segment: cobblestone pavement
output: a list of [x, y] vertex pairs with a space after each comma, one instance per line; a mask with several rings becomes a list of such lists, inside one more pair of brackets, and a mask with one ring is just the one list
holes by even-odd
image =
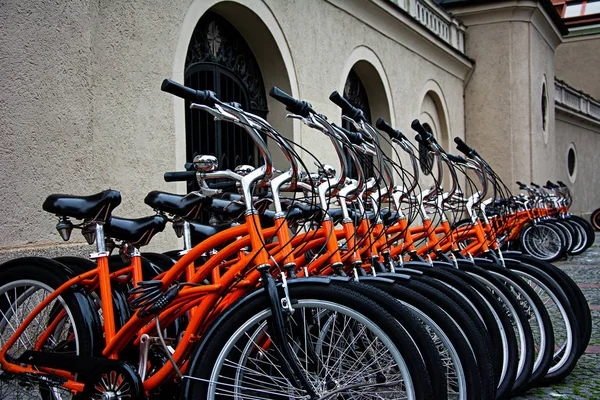
[[592, 313], [592, 334], [590, 342], [585, 354], [579, 360], [574, 370], [562, 383], [549, 387], [536, 388], [529, 391], [522, 396], [514, 398], [520, 400], [547, 399], [600, 399], [600, 325], [598, 321], [600, 321], [600, 234], [597, 234], [595, 244], [581, 255], [554, 263], [571, 276], [580, 287], [587, 299]]

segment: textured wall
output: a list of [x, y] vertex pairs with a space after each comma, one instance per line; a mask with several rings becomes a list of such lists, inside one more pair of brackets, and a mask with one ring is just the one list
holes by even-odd
[[600, 68], [597, 67], [600, 65], [600, 35], [597, 34], [592, 36], [569, 38], [557, 48], [556, 57], [556, 76], [571, 86], [580, 90], [590, 95], [594, 98], [600, 100]]
[[[465, 90], [466, 136], [468, 143], [477, 149], [493, 168], [498, 170], [507, 182], [512, 182], [517, 179], [528, 179], [530, 168], [520, 155], [528, 155], [528, 143], [520, 143], [529, 139], [528, 94], [529, 83], [528, 58], [528, 24], [523, 22], [502, 22], [486, 25], [468, 26], [465, 44], [467, 54], [476, 60], [475, 70]], [[515, 154], [515, 150], [519, 150], [521, 154]]]
[[[109, 187], [122, 191], [123, 202], [114, 214], [121, 216], [142, 216], [152, 212], [142, 201], [148, 191], [158, 189], [176, 191], [176, 186], [162, 182], [162, 172], [181, 168], [177, 163], [185, 157], [175, 143], [182, 140], [172, 97], [159, 91], [160, 82], [184, 67], [175, 65], [176, 49], [190, 39], [181, 35], [184, 19], [198, 20], [202, 15], [188, 15], [203, 1], [175, 0], [167, 4], [159, 0], [139, 2], [124, 0], [102, 1], [38, 1], [34, 4], [5, 0], [0, 7], [0, 65], [2, 90], [0, 96], [0, 168], [3, 178], [0, 182], [0, 198], [3, 208], [0, 218], [0, 250], [38, 247], [61, 242], [54, 229], [55, 219], [41, 210], [43, 199], [51, 193], [89, 194]], [[425, 83], [433, 79], [441, 89], [446, 102], [450, 135], [462, 135], [464, 128], [463, 79], [468, 68], [462, 67], [462, 74], [453, 73], [456, 56], [448, 55], [415, 33], [399, 41], [397, 29], [408, 29], [386, 14], [380, 21], [391, 34], [384, 34], [332, 2], [270, 0], [260, 4], [272, 13], [290, 51], [300, 97], [309, 101], [319, 110], [339, 120], [340, 110], [327, 100], [330, 91], [341, 90], [342, 67], [355, 48], [365, 45], [375, 53], [383, 66], [390, 89], [391, 107], [396, 126], [413, 136], [409, 127], [411, 120], [419, 115]], [[297, 125], [302, 143], [323, 161], [332, 160], [331, 151], [318, 133]], [[154, 248], [166, 249], [177, 244], [170, 230], [155, 239]], [[240, 30], [248, 34], [250, 46], [258, 53], [264, 53], [261, 43], [240, 20]], [[217, 10], [232, 7], [232, 17], [245, 18], [248, 12], [227, 2], [219, 4]], [[283, 107], [275, 105], [271, 108], [274, 120], [283, 127]], [[260, 54], [257, 58], [270, 72], [269, 61], [268, 55]], [[420, 46], [435, 57], [434, 61], [415, 49]], [[360, 9], [361, 2], [343, 3]], [[240, 3], [251, 5], [259, 1], [249, 0]]]
[[[462, 10], [458, 13], [459, 19], [465, 12], [465, 22], [467, 26], [466, 53], [476, 60], [476, 66], [465, 90], [466, 136], [469, 143], [481, 150], [481, 153], [498, 172], [505, 182], [516, 189], [515, 181], [540, 182], [556, 178], [554, 166], [556, 162], [554, 120], [554, 77], [555, 73], [554, 52], [560, 38], [552, 25], [535, 3], [498, 5], [478, 13], [469, 14]], [[547, 105], [547, 123], [544, 130], [542, 120], [542, 86], [546, 81]]]
[[[556, 129], [557, 133], [556, 144], [556, 166], [557, 178], [567, 184], [573, 193], [574, 201], [572, 207], [572, 212], [588, 216], [591, 212], [600, 207], [600, 185], [598, 185], [598, 165], [600, 165], [600, 126], [587, 123], [558, 110], [556, 117]], [[571, 143], [575, 146], [577, 157], [577, 170], [574, 182], [570, 181], [568, 174], [567, 161], [568, 148]]]

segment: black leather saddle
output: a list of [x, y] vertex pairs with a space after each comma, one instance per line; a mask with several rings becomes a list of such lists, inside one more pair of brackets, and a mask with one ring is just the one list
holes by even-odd
[[183, 195], [174, 194], [158, 191], [152, 191], [145, 197], [144, 202], [156, 210], [190, 220], [197, 219], [200, 215], [200, 211], [203, 206], [210, 202], [210, 198], [206, 198], [193, 195], [187, 197]]
[[192, 236], [194, 240], [200, 242], [207, 239], [212, 236], [219, 232], [232, 227], [234, 223], [229, 223], [221, 224], [213, 226], [190, 222], [190, 229]]
[[110, 215], [111, 211], [121, 203], [121, 196], [120, 192], [113, 190], [105, 190], [103, 192], [88, 196], [77, 196], [61, 194], [53, 194], [47, 197], [42, 206], [43, 210], [56, 215], [71, 217], [78, 219], [88, 220], [105, 221]]
[[104, 225], [104, 232], [106, 237], [112, 238], [124, 241], [136, 247], [147, 245], [155, 234], [164, 230], [167, 220], [166, 216], [157, 215], [135, 219], [128, 219], [115, 217], [111, 217]]

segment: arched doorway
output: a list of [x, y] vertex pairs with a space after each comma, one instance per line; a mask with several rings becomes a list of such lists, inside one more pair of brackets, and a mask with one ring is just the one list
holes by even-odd
[[[264, 83], [258, 64], [250, 48], [244, 38], [228, 20], [213, 11], [207, 11], [199, 21], [190, 40], [185, 63], [184, 79], [185, 85], [197, 89], [214, 91], [219, 99], [229, 102], [234, 101], [240, 103], [243, 109], [266, 118], [268, 111]], [[238, 165], [245, 164], [257, 166], [258, 159], [256, 147], [244, 130], [230, 123], [215, 122], [209, 114], [189, 109], [189, 101], [185, 103], [186, 140], [186, 160], [191, 161], [196, 154], [210, 154], [219, 158], [219, 169], [233, 169]]]

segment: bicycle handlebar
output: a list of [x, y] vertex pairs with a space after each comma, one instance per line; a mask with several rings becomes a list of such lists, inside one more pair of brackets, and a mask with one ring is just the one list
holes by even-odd
[[306, 118], [311, 113], [317, 113], [312, 109], [312, 105], [305, 101], [302, 101], [295, 99], [280, 89], [275, 86], [273, 86], [269, 92], [269, 95], [286, 106], [286, 110], [294, 114], [296, 114]]
[[376, 122], [375, 126], [380, 130], [388, 134], [388, 135], [391, 139], [395, 139], [399, 141], [405, 140], [406, 138], [404, 134], [398, 130], [395, 129], [390, 125], [382, 118], [379, 118]]
[[188, 87], [168, 79], [165, 79], [161, 86], [161, 90], [194, 103], [214, 107], [215, 103], [218, 101], [214, 92], [207, 90], [196, 90]]
[[339, 106], [342, 110], [343, 114], [352, 119], [359, 124], [362, 121], [366, 121], [363, 111], [353, 106], [343, 97], [336, 91], [331, 93], [329, 98], [333, 103]]
[[421, 138], [424, 142], [424, 144], [427, 144], [433, 140], [434, 140], [434, 137], [432, 133], [427, 131], [423, 125], [422, 125], [418, 119], [414, 119], [411, 124], [411, 128], [417, 132], [418, 132]]
[[195, 180], [196, 178], [196, 172], [194, 171], [179, 171], [175, 172], [165, 172], [164, 175], [164, 179], [166, 182], [189, 181]]

